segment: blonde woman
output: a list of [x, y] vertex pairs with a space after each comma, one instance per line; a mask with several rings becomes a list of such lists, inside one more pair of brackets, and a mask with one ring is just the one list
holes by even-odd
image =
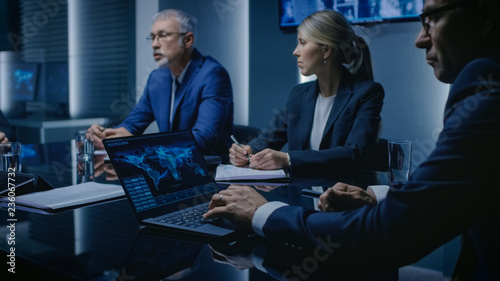
[[[381, 120], [380, 113], [383, 105], [384, 91], [381, 85], [373, 81], [370, 53], [367, 45], [363, 39], [356, 35], [348, 21], [339, 13], [332, 10], [323, 10], [310, 15], [298, 26], [298, 43], [293, 53], [302, 74], [306, 76], [315, 74], [318, 79], [294, 87], [285, 106], [271, 121], [269, 127], [263, 130], [258, 138], [243, 146], [233, 144], [229, 151], [230, 162], [238, 167], [249, 163], [250, 167], [260, 169], [277, 169], [287, 167], [297, 169], [326, 167], [331, 168], [345, 168], [358, 166], [367, 152], [377, 142]], [[279, 151], [288, 143], [288, 152]]]

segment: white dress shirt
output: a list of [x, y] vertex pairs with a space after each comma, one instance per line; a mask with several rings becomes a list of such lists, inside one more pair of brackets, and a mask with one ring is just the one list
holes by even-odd
[[322, 139], [326, 124], [332, 108], [336, 95], [325, 97], [319, 94], [316, 102], [312, 130], [311, 129], [310, 145], [312, 150], [319, 150], [320, 144]]
[[[252, 227], [256, 234], [262, 237], [266, 237], [263, 232], [263, 228], [269, 216], [276, 210], [284, 206], [288, 206], [288, 204], [281, 202], [277, 201], [273, 201], [265, 204], [258, 208], [255, 213], [252, 220]], [[385, 199], [390, 188], [389, 186], [385, 185], [374, 185], [372, 186], [368, 186], [368, 189], [371, 189], [374, 193], [376, 197], [378, 203]]]

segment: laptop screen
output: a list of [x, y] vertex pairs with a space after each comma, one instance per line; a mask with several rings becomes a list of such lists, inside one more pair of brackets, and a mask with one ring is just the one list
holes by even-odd
[[210, 174], [204, 159], [190, 131], [183, 131], [179, 132], [170, 132], [104, 140], [105, 147], [127, 195], [140, 218], [153, 215], [152, 210], [161, 209], [161, 213], [171, 212], [193, 206], [210, 201], [212, 195], [218, 192], [218, 187]]

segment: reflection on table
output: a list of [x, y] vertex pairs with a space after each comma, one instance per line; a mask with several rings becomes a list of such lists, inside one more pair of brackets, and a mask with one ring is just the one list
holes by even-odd
[[[331, 273], [328, 264], [314, 260], [314, 252], [292, 251], [269, 246], [260, 237], [239, 237], [234, 241], [213, 241], [185, 233], [140, 227], [128, 201], [124, 199], [104, 204], [82, 208], [52, 215], [47, 215], [18, 211], [15, 232], [16, 278], [31, 278], [42, 276], [51, 280], [272, 280], [279, 279], [304, 280], [306, 275], [314, 280], [330, 279]], [[286, 185], [256, 185], [257, 190], [269, 200], [277, 200], [311, 209], [315, 209], [315, 200], [301, 196], [302, 188], [320, 187], [327, 188], [340, 181], [363, 187], [373, 184], [385, 183], [387, 174], [371, 171], [332, 171], [324, 173], [302, 175], [292, 172], [291, 183]], [[55, 188], [74, 184], [78, 177], [78, 167], [73, 156], [70, 142], [26, 146], [32, 151], [23, 158], [23, 172], [39, 175]], [[93, 180], [118, 184], [117, 177], [111, 164], [105, 161], [105, 155], [93, 155]], [[0, 239], [1, 261], [5, 266], [11, 246], [8, 239]], [[8, 237], [6, 211], [1, 209], [0, 237]], [[397, 280], [397, 270], [386, 274], [366, 280]], [[297, 266], [303, 269], [296, 272]]]

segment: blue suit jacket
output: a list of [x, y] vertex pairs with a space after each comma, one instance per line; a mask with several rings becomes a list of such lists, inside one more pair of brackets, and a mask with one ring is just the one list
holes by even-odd
[[473, 275], [459, 280], [491, 280], [500, 276], [500, 269], [495, 261], [500, 251], [500, 211], [497, 204], [500, 193], [499, 175], [500, 143], [500, 56], [474, 60], [464, 68], [456, 79], [449, 96], [445, 112], [444, 126], [434, 150], [425, 162], [420, 165], [411, 176], [409, 182], [399, 190], [390, 190], [386, 199], [374, 207], [366, 206], [355, 210], [337, 213], [313, 212], [297, 207], [289, 206], [276, 209], [268, 219], [263, 230], [268, 239], [278, 243], [284, 243], [317, 246], [333, 243], [341, 245], [331, 254], [334, 260], [332, 272], [360, 273], [362, 268], [368, 271], [400, 266], [416, 261], [444, 243], [460, 234], [465, 233], [471, 250], [469, 254], [477, 257], [458, 265], [459, 273], [464, 265], [472, 267]]
[[156, 120], [160, 131], [191, 130], [198, 144], [206, 154], [215, 153], [226, 154], [231, 143], [230, 139], [233, 129], [233, 100], [231, 82], [228, 74], [224, 67], [211, 57], [202, 55], [194, 48], [191, 61], [175, 98], [173, 112], [173, 120], [170, 124], [170, 108], [172, 81], [172, 76], [169, 68], [161, 68], [153, 71], [150, 75], [143, 94], [138, 103], [123, 122], [116, 127], [123, 127], [135, 135], [143, 133], [150, 123]]
[[316, 167], [343, 168], [350, 165], [358, 164], [370, 148], [375, 145], [378, 139], [381, 118], [380, 113], [383, 105], [384, 91], [381, 85], [372, 81], [362, 80], [357, 80], [344, 68], [341, 81], [334, 103], [327, 121], [321, 142], [319, 151], [310, 150], [310, 139], [314, 116], [315, 106], [319, 91], [317, 81], [300, 84], [294, 87], [284, 108], [272, 119], [268, 128], [263, 129], [259, 137], [249, 143], [254, 153], [267, 148], [281, 150], [286, 143], [288, 143], [288, 151], [293, 168], [312, 168]]

